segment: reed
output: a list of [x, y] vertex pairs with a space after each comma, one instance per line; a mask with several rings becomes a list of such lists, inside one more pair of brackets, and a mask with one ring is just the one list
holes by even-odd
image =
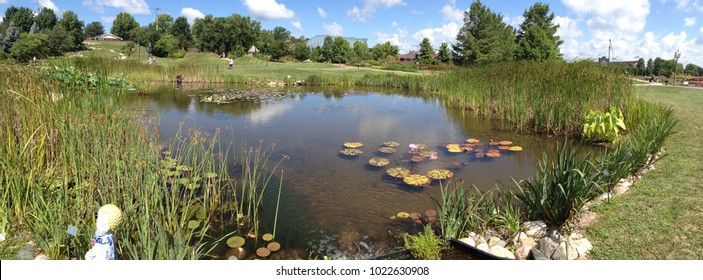
[[[124, 222], [116, 230], [118, 257], [129, 259], [207, 259], [217, 243], [215, 225], [222, 227], [225, 215], [238, 215], [236, 205], [251, 205], [254, 219], [258, 218], [256, 211], [264, 206], [261, 196], [278, 164], [272, 168], [267, 163], [272, 149], [250, 149], [240, 159], [233, 143], [221, 143], [218, 133], [209, 135], [197, 130], [183, 129], [171, 143], [163, 146], [158, 140], [158, 120], [123, 110], [125, 95], [123, 90], [109, 85], [107, 74], [115, 72], [105, 64], [91, 72], [85, 71], [81, 65], [74, 66], [74, 77], [81, 77], [80, 72], [96, 77], [94, 84], [80, 82], [83, 78], [68, 80], [42, 78], [43, 68], [22, 67], [3, 70], [0, 74], [0, 102], [7, 105], [0, 107], [0, 136], [3, 140], [0, 147], [0, 196], [1, 220], [9, 225], [6, 230], [13, 233], [30, 232], [38, 247], [53, 259], [81, 258], [88, 248], [95, 226], [96, 211], [102, 204], [115, 203], [123, 210]], [[69, 253], [66, 246], [69, 237], [65, 232], [68, 225], [79, 227], [78, 236], [72, 239], [73, 251]], [[237, 164], [246, 177], [237, 177], [228, 161], [244, 161]], [[257, 231], [258, 223], [254, 222], [240, 231]], [[200, 222], [196, 228], [187, 227], [191, 219]]]
[[474, 191], [467, 191], [463, 186], [463, 182], [452, 181], [444, 185], [440, 185], [441, 195], [441, 202], [436, 198], [430, 195], [430, 197], [437, 210], [441, 236], [444, 238], [460, 238], [465, 235], [470, 231], [482, 232], [487, 229], [493, 220], [494, 216], [495, 205], [488, 193], [483, 193], [474, 187]]

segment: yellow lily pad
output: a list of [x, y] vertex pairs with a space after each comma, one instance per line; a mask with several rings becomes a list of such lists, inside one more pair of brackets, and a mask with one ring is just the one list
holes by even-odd
[[450, 144], [446, 144], [445, 146], [447, 149], [458, 148], [456, 149], [460, 148], [460, 144], [452, 143]]
[[435, 169], [428, 172], [427, 175], [428, 178], [439, 180], [446, 179], [453, 177], [454, 173], [449, 170], [445, 169]]
[[414, 186], [425, 186], [430, 184], [430, 180], [427, 176], [416, 174], [413, 174], [406, 176], [402, 179], [406, 184]]
[[390, 176], [396, 178], [401, 179], [410, 174], [410, 170], [405, 168], [399, 167], [395, 167], [397, 168], [392, 168], [387, 170], [386, 173]]
[[406, 212], [399, 212], [396, 216], [399, 218], [409, 218], [410, 216], [410, 214]]
[[363, 146], [363, 143], [359, 142], [345, 142], [343, 145], [348, 148], [355, 149], [359, 148]]
[[262, 238], [265, 241], [269, 241], [273, 240], [273, 235], [271, 233], [267, 233], [263, 235]]
[[462, 149], [457, 147], [458, 148], [452, 148], [448, 149], [448, 152], [453, 153], [460, 153], [464, 151]]
[[508, 149], [511, 151], [515, 152], [522, 151], [523, 149], [522, 147], [518, 146], [512, 146]]
[[474, 144], [479, 143], [480, 143], [480, 140], [475, 138], [469, 138], [465, 141], [468, 143]]
[[229, 248], [235, 248], [243, 246], [245, 244], [245, 240], [243, 237], [239, 236], [235, 236], [228, 238], [226, 242]]
[[373, 158], [369, 160], [369, 164], [376, 167], [382, 167], [388, 165], [390, 162], [391, 161], [385, 158]]
[[513, 142], [508, 140], [505, 140], [501, 141], [498, 143], [502, 146], [509, 146], [513, 144]]
[[342, 154], [348, 156], [357, 156], [363, 154], [363, 151], [356, 149], [351, 148], [349, 149], [344, 149], [339, 152]]

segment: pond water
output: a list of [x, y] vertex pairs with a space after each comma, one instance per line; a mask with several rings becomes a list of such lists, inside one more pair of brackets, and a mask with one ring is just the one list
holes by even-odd
[[[535, 174], [539, 158], [546, 149], [553, 150], [556, 140], [529, 135], [516, 134], [501, 128], [500, 124], [474, 117], [470, 112], [444, 106], [440, 100], [425, 95], [389, 90], [349, 88], [289, 89], [290, 96], [279, 100], [259, 103], [243, 102], [228, 104], [200, 103], [199, 98], [212, 93], [204, 90], [183, 90], [170, 87], [164, 87], [144, 96], [129, 98], [127, 102], [129, 108], [160, 117], [161, 140], [168, 143], [182, 124], [215, 134], [217, 128], [227, 131], [224, 136], [233, 135], [235, 144], [246, 143], [257, 146], [260, 140], [266, 145], [275, 143], [274, 163], [285, 155], [290, 157], [278, 168], [284, 171], [283, 186], [277, 228], [277, 239], [287, 251], [300, 258], [329, 256], [338, 258], [367, 259], [396, 250], [402, 243], [397, 239], [401, 233], [420, 229], [409, 219], [389, 219], [399, 212], [423, 212], [434, 208], [430, 196], [440, 198], [439, 183], [420, 188], [409, 186], [384, 174], [389, 167], [412, 167], [418, 174], [426, 174], [430, 169], [449, 168], [466, 186], [475, 185], [484, 191], [501, 184], [511, 187], [511, 178], [525, 179]], [[466, 138], [477, 138], [483, 142], [509, 140], [525, 149], [520, 152], [501, 151], [502, 157], [476, 159], [473, 153], [450, 154], [443, 145], [447, 143], [465, 143]], [[423, 143], [438, 154], [437, 160], [411, 164], [407, 152], [410, 143]], [[339, 155], [343, 142], [362, 141], [364, 154], [354, 157]], [[278, 181], [267, 189], [264, 204], [275, 209]], [[399, 141], [398, 151], [388, 156], [376, 151], [386, 141]], [[386, 168], [372, 168], [367, 161], [380, 155], [392, 161]], [[275, 211], [265, 211], [263, 224], [270, 229]]]

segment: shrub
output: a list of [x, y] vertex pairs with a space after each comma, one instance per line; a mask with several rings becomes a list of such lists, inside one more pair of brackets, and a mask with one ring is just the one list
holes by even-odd
[[425, 260], [439, 260], [441, 257], [441, 250], [443, 246], [443, 241], [436, 235], [434, 230], [431, 225], [427, 224], [424, 228], [423, 232], [421, 232], [416, 236], [410, 235], [406, 233], [403, 237], [405, 243], [404, 247], [411, 252], [411, 253], [415, 258]]
[[588, 200], [594, 197], [600, 189], [598, 183], [598, 174], [596, 168], [591, 162], [591, 153], [584, 153], [575, 148], [570, 141], [566, 140], [558, 149], [556, 158], [551, 161], [545, 153], [534, 179], [516, 182], [518, 189], [515, 197], [521, 202], [528, 219], [533, 220], [543, 220], [550, 228], [560, 230], [566, 225], [568, 220], [572, 218]]
[[610, 112], [607, 112], [590, 110], [585, 117], [583, 131], [583, 135], [588, 141], [603, 142], [614, 142], [618, 140], [622, 130], [626, 130], [623, 114], [620, 110], [614, 107], [611, 107]]

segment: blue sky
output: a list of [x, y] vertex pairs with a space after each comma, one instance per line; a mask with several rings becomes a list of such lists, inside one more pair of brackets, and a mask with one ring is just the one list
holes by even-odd
[[[463, 23], [463, 13], [474, 1], [466, 0], [365, 0], [341, 1], [303, 0], [202, 0], [196, 1], [134, 0], [38, 0], [40, 6], [52, 8], [60, 13], [67, 10], [75, 11], [84, 22], [101, 21], [109, 31], [112, 20], [117, 13], [127, 10], [143, 25], [153, 22], [157, 7], [160, 13], [167, 13], [175, 17], [183, 15], [191, 19], [209, 14], [216, 16], [228, 16], [234, 13], [248, 15], [260, 21], [265, 29], [271, 29], [277, 26], [285, 27], [297, 36], [339, 35], [368, 38], [370, 46], [388, 41], [399, 46], [402, 53], [419, 47], [419, 42], [427, 36], [436, 48], [443, 42], [453, 43], [456, 34]], [[614, 57], [618, 60], [633, 60], [638, 57], [649, 58], [661, 57], [669, 60], [679, 48], [682, 54], [680, 62], [703, 66], [703, 0], [550, 0], [541, 2], [549, 4], [556, 17], [555, 21], [561, 26], [558, 33], [565, 42], [560, 49], [567, 59], [594, 59], [608, 54], [608, 39], [612, 40]], [[517, 27], [521, 21], [523, 12], [537, 1], [496, 1], [484, 0], [484, 4], [504, 17], [504, 21]], [[0, 8], [2, 12], [11, 5], [36, 8], [37, 0], [0, 0]]]

